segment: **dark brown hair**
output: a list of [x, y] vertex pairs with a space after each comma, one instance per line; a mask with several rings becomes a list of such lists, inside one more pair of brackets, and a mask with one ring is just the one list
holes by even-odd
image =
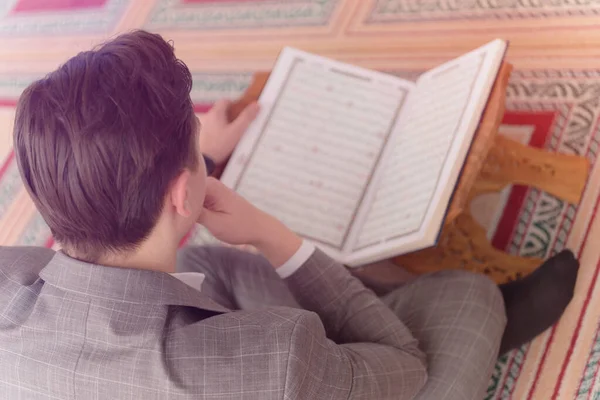
[[120, 36], [91, 51], [83, 52], [69, 60], [57, 70], [29, 86], [19, 98], [14, 128], [14, 144], [16, 157], [23, 180], [37, 207], [49, 226], [55, 239], [68, 250], [91, 262], [105, 253], [131, 250], [148, 236], [154, 227], [161, 212], [169, 185], [184, 168], [196, 169], [198, 161], [196, 146], [196, 122], [189, 94], [192, 83], [191, 75], [186, 65], [175, 57], [172, 46], [158, 35], [137, 30]]

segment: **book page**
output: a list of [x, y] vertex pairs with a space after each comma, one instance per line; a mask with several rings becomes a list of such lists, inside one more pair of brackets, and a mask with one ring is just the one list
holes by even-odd
[[426, 245], [433, 245], [438, 233], [454, 187], [462, 166], [500, 64], [503, 46], [488, 46], [444, 65], [423, 75], [419, 80], [403, 116], [396, 129], [388, 150], [381, 175], [369, 198], [370, 206], [361, 219], [362, 224], [357, 233], [353, 248], [358, 251], [387, 242], [395, 242], [396, 255], [401, 247], [406, 251], [412, 251], [424, 246], [419, 241], [419, 236], [428, 229], [431, 221], [427, 214], [437, 209], [434, 233], [429, 239], [434, 241]]
[[256, 206], [275, 216], [300, 235], [341, 252], [369, 182], [408, 92], [413, 84], [405, 83], [396, 78], [350, 66], [287, 48], [281, 57], [260, 99], [261, 114], [235, 152], [224, 175], [223, 180]]

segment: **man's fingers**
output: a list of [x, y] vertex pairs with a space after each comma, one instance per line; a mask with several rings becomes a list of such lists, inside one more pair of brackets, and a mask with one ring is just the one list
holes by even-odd
[[206, 182], [206, 192], [202, 211], [197, 221], [199, 224], [210, 226], [219, 212], [220, 204], [223, 198], [223, 190], [227, 190], [225, 186], [217, 179], [209, 177]]
[[213, 112], [219, 115], [226, 116], [228, 108], [230, 107], [231, 103], [232, 102], [226, 99], [220, 99], [215, 102], [210, 112]]
[[233, 135], [237, 137], [241, 137], [246, 130], [256, 117], [260, 109], [259, 105], [255, 102], [248, 105], [232, 123], [230, 124], [230, 128]]
[[217, 223], [218, 225], [218, 220], [216, 220], [217, 214], [217, 213], [209, 209], [204, 208], [202, 211], [196, 222], [204, 226], [209, 230], [214, 227]]
[[227, 187], [221, 182], [213, 177], [208, 177], [206, 181], [205, 204], [207, 200], [208, 201], [213, 201], [223, 196], [223, 194], [227, 191]]
[[220, 181], [214, 178], [209, 177], [206, 182], [206, 189], [203, 207], [210, 210], [221, 212], [226, 209], [231, 200], [232, 192], [229, 188]]

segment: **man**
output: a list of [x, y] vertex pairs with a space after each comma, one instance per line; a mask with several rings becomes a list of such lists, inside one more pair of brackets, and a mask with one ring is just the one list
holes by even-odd
[[[40, 248], [0, 248], [0, 387], [3, 398], [152, 399], [480, 399], [501, 345], [503, 352], [533, 337], [559, 317], [571, 296], [578, 265], [570, 253], [563, 253], [546, 263], [532, 277], [499, 289], [485, 277], [456, 270], [420, 277], [380, 299], [340, 265], [214, 179], [207, 177], [202, 152], [221, 165], [258, 111], [254, 104], [230, 125], [226, 120], [227, 102], [219, 102], [201, 125], [194, 115], [190, 99], [191, 77], [187, 67], [174, 56], [173, 49], [159, 36], [139, 31], [120, 36], [93, 51], [82, 53], [24, 91], [18, 105], [14, 131], [15, 154], [25, 185], [63, 251], [57, 252]], [[197, 222], [223, 242], [255, 245], [262, 257], [226, 248], [189, 248], [178, 254], [178, 243]], [[532, 303], [531, 295], [542, 295], [550, 289], [554, 304], [548, 304], [549, 295]], [[552, 309], [536, 317], [536, 303]], [[521, 326], [525, 314], [529, 328]]]

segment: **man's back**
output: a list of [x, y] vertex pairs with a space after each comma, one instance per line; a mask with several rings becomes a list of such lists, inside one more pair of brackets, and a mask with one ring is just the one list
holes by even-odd
[[82, 399], [135, 398], [149, 399], [215, 397], [225, 398], [238, 397], [262, 399], [283, 398], [285, 373], [292, 331], [301, 311], [283, 308], [262, 312], [240, 312], [224, 314], [218, 311], [219, 307], [168, 274], [86, 265], [43, 248], [0, 248], [0, 303], [3, 307], [0, 323], [0, 379], [4, 398], [78, 398]]

